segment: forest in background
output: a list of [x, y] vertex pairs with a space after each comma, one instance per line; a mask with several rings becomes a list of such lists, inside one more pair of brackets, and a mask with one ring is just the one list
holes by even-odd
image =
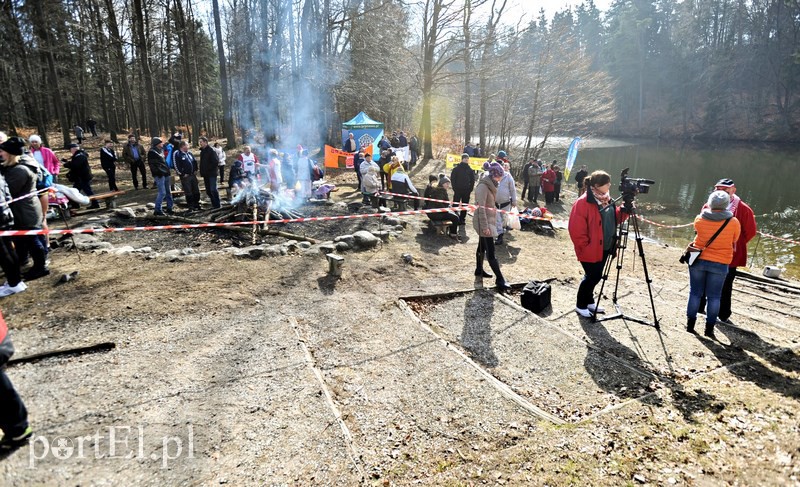
[[228, 139], [228, 144], [255, 142], [284, 147], [340, 144], [340, 124], [362, 110], [391, 129], [418, 132], [427, 158], [433, 156], [433, 143], [471, 140], [489, 148], [507, 148], [513, 137], [524, 136], [524, 158], [537, 153], [542, 136], [590, 134], [649, 137], [792, 141], [800, 140], [800, 0], [617, 0], [603, 13], [590, 0], [547, 18], [543, 10], [522, 21], [508, 0], [0, 0], [0, 38], [7, 54], [0, 59], [1, 128], [9, 132], [58, 130], [69, 142], [71, 127], [92, 118], [114, 137], [134, 130], [150, 136], [167, 134], [180, 126], [194, 144], [200, 134]]

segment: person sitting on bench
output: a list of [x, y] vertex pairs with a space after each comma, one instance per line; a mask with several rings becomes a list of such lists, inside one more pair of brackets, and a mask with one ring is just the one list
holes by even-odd
[[[420, 196], [417, 190], [401, 165], [399, 165], [394, 171], [391, 176], [391, 191], [396, 194], [407, 194], [416, 196]], [[419, 210], [419, 199], [413, 199], [414, 210]]]
[[[430, 198], [440, 201], [427, 201], [428, 208], [447, 208], [451, 206], [449, 194], [448, 193], [451, 183], [450, 179], [444, 174], [440, 174], [437, 187], [433, 188]], [[428, 213], [429, 219], [435, 222], [441, 222], [448, 221], [451, 223], [449, 227], [449, 236], [456, 240], [460, 240], [457, 233], [460, 220], [460, 216], [453, 211]]]

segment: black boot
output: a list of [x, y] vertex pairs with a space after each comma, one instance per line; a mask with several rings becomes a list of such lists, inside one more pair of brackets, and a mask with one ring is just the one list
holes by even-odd
[[696, 318], [687, 318], [687, 320], [686, 331], [690, 333], [696, 333], [695, 330]]
[[495, 245], [503, 245], [503, 235], [505, 234], [501, 234], [496, 238], [495, 243]]
[[487, 278], [491, 278], [492, 275], [483, 270], [484, 254], [485, 253], [481, 252], [476, 254], [476, 268], [474, 274], [477, 277]]
[[714, 332], [714, 323], [706, 323], [704, 334], [707, 337], [714, 339], [716, 339]]

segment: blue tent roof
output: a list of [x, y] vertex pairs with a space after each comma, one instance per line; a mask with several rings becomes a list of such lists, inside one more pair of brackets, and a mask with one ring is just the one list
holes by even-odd
[[382, 122], [378, 122], [372, 119], [366, 114], [363, 111], [358, 114], [352, 119], [342, 124], [344, 128], [350, 129], [367, 128], [384, 128], [384, 124]]

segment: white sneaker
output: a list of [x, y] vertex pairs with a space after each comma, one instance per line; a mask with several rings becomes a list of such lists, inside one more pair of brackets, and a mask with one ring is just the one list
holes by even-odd
[[592, 312], [587, 309], [584, 309], [578, 308], [576, 306], [575, 310], [578, 314], [584, 317], [589, 318], [593, 317], [593, 316]]
[[598, 307], [596, 303], [592, 303], [588, 305], [587, 304], [587, 309], [592, 312], [597, 313], [605, 313], [605, 309], [602, 307]]
[[27, 285], [21, 280], [16, 286], [9, 286], [7, 283], [0, 288], [0, 297], [4, 297], [19, 293], [27, 289]]

